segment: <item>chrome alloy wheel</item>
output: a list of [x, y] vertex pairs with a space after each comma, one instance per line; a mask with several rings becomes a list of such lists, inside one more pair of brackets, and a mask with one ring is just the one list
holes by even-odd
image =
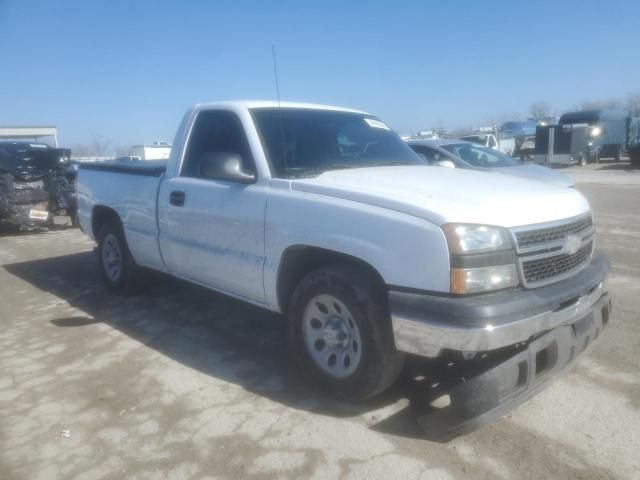
[[307, 350], [316, 365], [325, 373], [334, 378], [338, 379], [348, 377], [356, 370], [361, 360], [362, 352], [362, 343], [360, 333], [351, 313], [342, 301], [330, 294], [323, 294], [312, 297], [305, 309], [303, 316], [303, 336]]
[[117, 282], [122, 274], [123, 266], [122, 264], [123, 260], [120, 242], [114, 234], [110, 233], [104, 237], [102, 248], [102, 262], [106, 275], [111, 282]]

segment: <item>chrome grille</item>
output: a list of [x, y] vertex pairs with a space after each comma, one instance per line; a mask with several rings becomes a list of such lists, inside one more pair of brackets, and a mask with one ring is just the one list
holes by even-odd
[[521, 249], [537, 245], [565, 239], [567, 235], [574, 234], [578, 234], [593, 229], [593, 222], [591, 216], [562, 225], [555, 226], [526, 231], [521, 231], [516, 233], [516, 238], [519, 249]]
[[563, 276], [581, 267], [590, 258], [593, 246], [590, 242], [578, 250], [575, 254], [563, 254], [532, 260], [521, 262], [523, 275], [527, 284], [539, 283], [561, 275]]
[[594, 225], [591, 216], [583, 216], [562, 221], [525, 227], [517, 227], [512, 230], [513, 238], [515, 242], [522, 284], [529, 289], [553, 283], [573, 275], [586, 266], [590, 261], [594, 245]]

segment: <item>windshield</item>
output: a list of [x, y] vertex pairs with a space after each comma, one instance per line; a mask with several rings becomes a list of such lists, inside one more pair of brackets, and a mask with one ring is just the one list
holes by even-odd
[[506, 167], [520, 165], [520, 162], [501, 152], [488, 148], [466, 143], [464, 144], [456, 144], [442, 145], [441, 147], [457, 156], [467, 163], [474, 167], [483, 168]]
[[12, 156], [19, 156], [24, 154], [28, 154], [34, 151], [38, 151], [47, 150], [49, 147], [45, 144], [40, 144], [20, 142], [8, 142], [4, 143], [0, 143], [0, 154]]
[[252, 113], [272, 170], [272, 174], [277, 177], [292, 178], [320, 174], [326, 170], [393, 165], [425, 165], [425, 161], [415, 154], [407, 144], [379, 119], [365, 114], [348, 112], [294, 108], [254, 108]]
[[476, 143], [481, 145], [485, 145], [486, 141], [486, 137], [482, 136], [474, 135], [470, 135], [472, 136], [467, 136], [460, 138], [463, 140], [470, 141], [468, 142]]
[[577, 125], [584, 124], [592, 126], [597, 125], [600, 121], [600, 115], [596, 112], [575, 112], [562, 115], [559, 121], [559, 125]]

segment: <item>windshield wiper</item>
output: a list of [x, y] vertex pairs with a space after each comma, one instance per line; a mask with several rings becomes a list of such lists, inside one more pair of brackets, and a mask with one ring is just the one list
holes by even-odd
[[415, 166], [424, 165], [422, 164], [416, 163], [402, 162], [390, 162], [386, 163], [378, 163], [371, 166]]
[[357, 168], [362, 167], [358, 165], [340, 164], [330, 164], [328, 165], [323, 165], [323, 166], [307, 170], [302, 173], [290, 178], [299, 178], [314, 177], [318, 176], [327, 171], [334, 170], [346, 169]]
[[421, 165], [407, 162], [388, 162], [386, 163], [376, 163], [360, 165], [340, 164], [331, 164], [307, 170], [302, 173], [290, 178], [305, 178], [318, 176], [327, 171], [344, 169], [365, 168], [392, 166], [408, 166]]

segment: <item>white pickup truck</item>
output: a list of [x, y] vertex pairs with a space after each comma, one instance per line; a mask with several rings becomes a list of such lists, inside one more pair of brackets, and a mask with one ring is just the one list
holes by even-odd
[[477, 133], [460, 137], [460, 139], [481, 145], [492, 149], [497, 150], [510, 156], [514, 156], [516, 149], [515, 137], [509, 137], [499, 136], [493, 133]]
[[439, 412], [447, 429], [459, 432], [514, 407], [541, 389], [551, 377], [570, 364], [597, 337], [608, 320], [611, 306], [605, 282], [609, 262], [594, 249], [594, 225], [588, 202], [577, 190], [509, 176], [466, 170], [428, 167], [382, 120], [363, 112], [319, 105], [266, 102], [226, 102], [199, 104], [186, 114], [179, 126], [168, 162], [82, 164], [78, 180], [79, 221], [84, 232], [96, 240], [99, 263], [106, 284], [113, 292], [128, 293], [135, 290], [141, 269], [158, 270], [288, 316], [294, 350], [301, 368], [330, 392], [349, 399], [367, 399], [387, 389], [400, 374], [406, 353], [476, 366], [474, 375], [447, 391], [449, 404]]

